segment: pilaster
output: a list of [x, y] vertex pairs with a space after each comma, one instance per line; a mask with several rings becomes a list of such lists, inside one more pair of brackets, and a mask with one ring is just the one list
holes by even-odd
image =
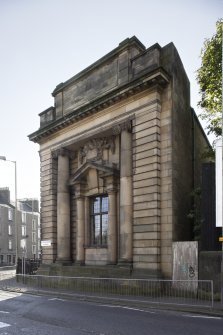
[[56, 262], [66, 263], [71, 261], [70, 252], [70, 196], [68, 184], [69, 178], [69, 152], [65, 149], [61, 149], [57, 152], [58, 160], [58, 169], [57, 192], [57, 257]]
[[75, 189], [77, 208], [77, 223], [76, 244], [76, 263], [83, 265], [85, 264], [85, 238], [86, 240], [85, 231], [85, 218], [86, 208], [85, 204], [86, 204], [84, 195], [82, 191], [83, 184], [81, 182], [75, 184]]
[[108, 220], [108, 264], [116, 264], [117, 262], [117, 200], [116, 193], [117, 195], [116, 181], [114, 176], [110, 176], [106, 178], [107, 186], [107, 190], [109, 203]]
[[121, 125], [121, 144], [120, 167], [120, 250], [119, 261], [123, 263], [132, 263], [133, 257], [132, 234], [132, 142], [131, 125], [131, 121], [127, 121]]

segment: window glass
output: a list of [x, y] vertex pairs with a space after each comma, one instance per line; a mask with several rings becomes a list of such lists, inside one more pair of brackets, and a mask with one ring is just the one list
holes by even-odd
[[26, 213], [24, 212], [22, 212], [22, 222], [25, 223], [26, 223]]
[[34, 219], [32, 219], [32, 230], [36, 230], [36, 220]]
[[102, 197], [102, 212], [108, 212], [108, 197]]
[[93, 203], [93, 213], [95, 214], [100, 212], [100, 197], [96, 197], [98, 198], [94, 198]]
[[36, 254], [36, 245], [32, 245], [32, 254]]
[[101, 195], [103, 196], [98, 196], [91, 199], [91, 241], [92, 245], [102, 246], [107, 244], [108, 219], [108, 196], [106, 195]]
[[9, 221], [13, 220], [13, 210], [10, 208], [8, 208], [8, 220], [11, 220]]
[[8, 243], [8, 247], [10, 251], [12, 248], [12, 240], [9, 240]]
[[107, 244], [107, 239], [108, 223], [108, 214], [103, 214], [102, 217], [102, 244]]
[[36, 242], [36, 232], [32, 232], [32, 242]]
[[22, 236], [26, 236], [26, 226], [23, 226], [21, 227], [22, 231]]

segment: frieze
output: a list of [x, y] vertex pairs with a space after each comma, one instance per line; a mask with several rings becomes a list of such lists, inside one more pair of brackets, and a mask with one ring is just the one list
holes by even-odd
[[102, 160], [103, 156], [103, 150], [106, 149], [110, 149], [113, 154], [115, 153], [115, 136], [110, 136], [112, 137], [95, 138], [87, 142], [84, 146], [80, 148], [79, 153], [79, 157], [81, 165], [82, 164], [84, 160], [85, 157], [87, 157], [88, 153], [93, 150], [95, 150], [96, 151], [95, 160]]

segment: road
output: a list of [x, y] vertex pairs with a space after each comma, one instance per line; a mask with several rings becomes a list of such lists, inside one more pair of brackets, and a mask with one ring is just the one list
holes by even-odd
[[169, 311], [162, 311], [155, 309], [149, 309], [145, 310], [135, 308], [96, 303], [77, 300], [66, 300], [51, 296], [38, 296], [0, 291], [0, 335], [20, 335], [24, 334], [31, 335], [121, 335], [194, 335], [215, 335], [223, 333], [223, 318]]

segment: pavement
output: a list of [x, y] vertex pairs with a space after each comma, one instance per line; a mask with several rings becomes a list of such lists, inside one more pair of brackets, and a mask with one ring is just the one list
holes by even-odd
[[223, 305], [219, 301], [214, 302], [213, 307], [205, 305], [206, 306], [190, 304], [190, 302], [186, 303], [174, 302], [170, 299], [159, 301], [145, 299], [144, 297], [131, 297], [102, 295], [92, 294], [81, 294], [74, 292], [66, 290], [61, 290], [50, 288], [37, 288], [29, 286], [23, 285], [20, 287], [13, 288], [11, 287], [4, 289], [8, 291], [20, 292], [25, 294], [38, 295], [51, 296], [55, 297], [59, 299], [65, 299], [80, 300], [88, 302], [94, 302], [125, 306], [144, 309], [150, 309], [167, 310], [184, 312], [196, 314], [201, 315], [206, 315], [214, 317], [219, 317], [223, 318]]

